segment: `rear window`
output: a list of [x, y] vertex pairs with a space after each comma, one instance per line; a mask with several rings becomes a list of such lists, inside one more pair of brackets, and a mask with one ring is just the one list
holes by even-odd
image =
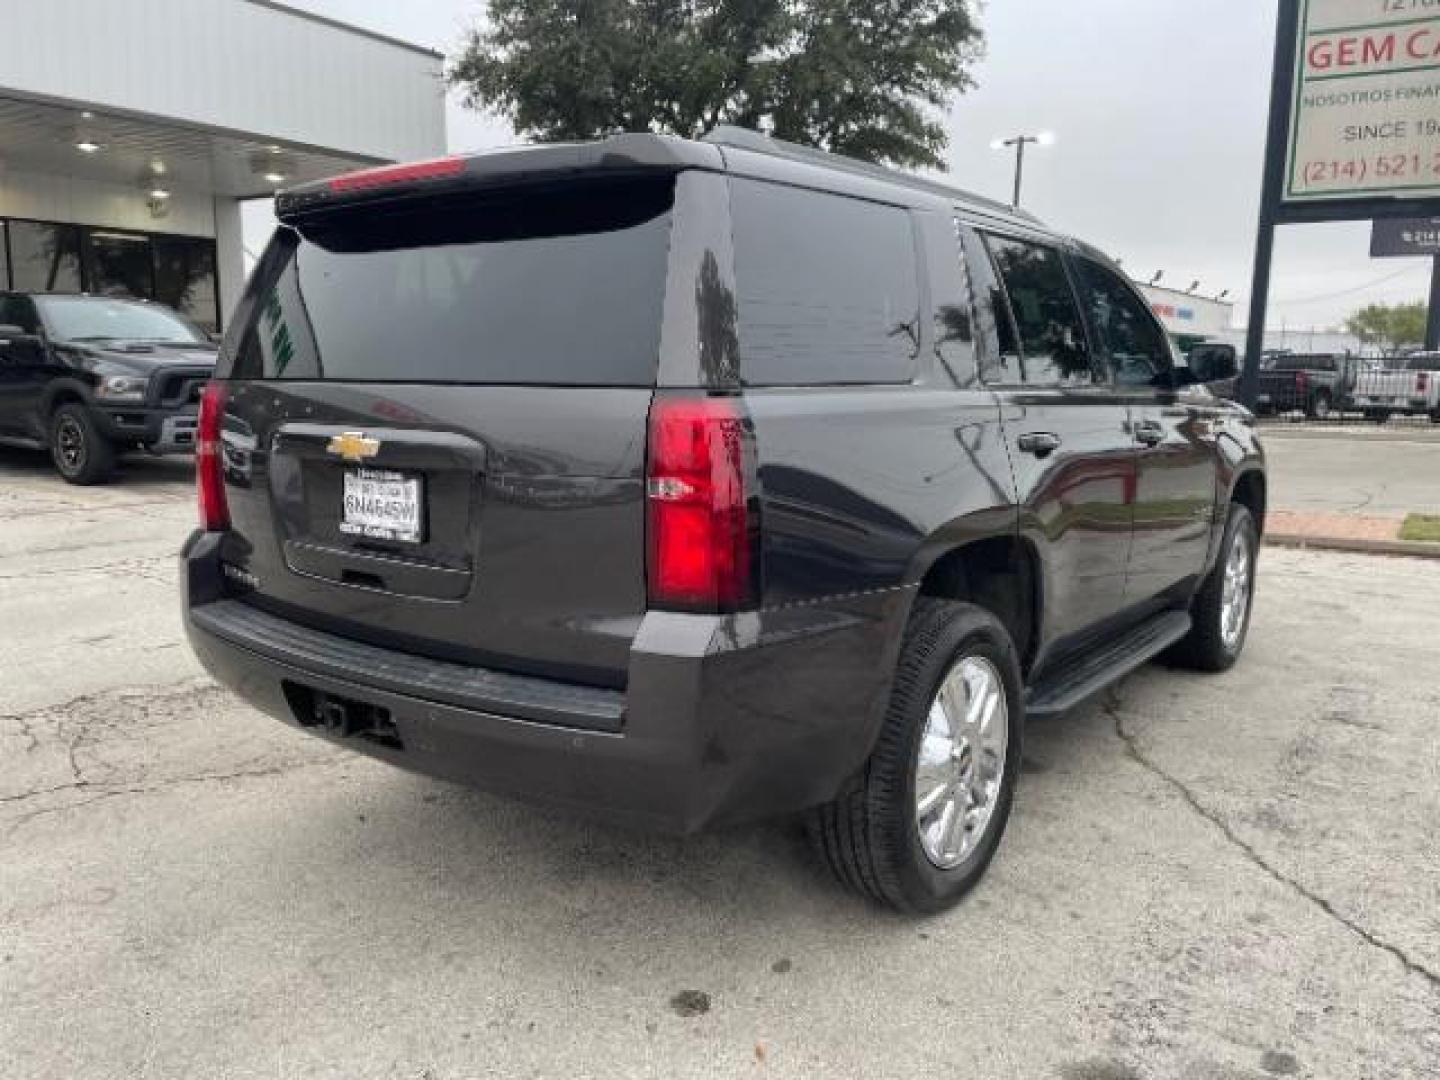
[[919, 348], [920, 314], [916, 245], [908, 213], [900, 208], [762, 182], [732, 180], [732, 213], [738, 300], [738, 329], [743, 381], [750, 385], [799, 385], [908, 382], [915, 377]]
[[256, 276], [254, 313], [236, 355], [232, 378], [454, 383], [649, 386], [656, 377], [674, 181], [663, 179], [577, 186], [469, 200], [336, 213], [293, 230], [282, 227]]

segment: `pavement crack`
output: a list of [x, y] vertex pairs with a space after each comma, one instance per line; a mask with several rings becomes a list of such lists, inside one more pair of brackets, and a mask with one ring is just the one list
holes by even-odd
[[129, 796], [143, 796], [189, 785], [209, 784], [282, 775], [325, 764], [325, 762], [306, 761], [298, 763], [249, 769], [241, 768], [219, 772], [176, 777], [130, 786], [109, 786], [83, 781], [0, 798], [0, 804], [21, 801], [49, 794], [73, 790], [94, 791], [93, 795], [79, 800], [42, 808], [19, 815], [6, 823], [6, 838], [11, 837], [24, 826], [41, 817], [74, 811], [107, 800]]
[[1407, 972], [1424, 980], [1433, 990], [1440, 991], [1440, 974], [1413, 958], [1403, 949], [1349, 918], [1329, 900], [1283, 872], [1267, 860], [1257, 848], [1234, 831], [1222, 815], [1205, 805], [1188, 785], [1142, 752], [1135, 734], [1127, 729], [1124, 722], [1123, 705], [1118, 689], [1112, 688], [1101, 697], [1100, 708], [1113, 722], [1114, 731], [1132, 761], [1174, 790], [1191, 810], [1213, 828], [1252, 864], [1275, 881], [1302, 898], [1367, 945], [1384, 952], [1400, 963]]

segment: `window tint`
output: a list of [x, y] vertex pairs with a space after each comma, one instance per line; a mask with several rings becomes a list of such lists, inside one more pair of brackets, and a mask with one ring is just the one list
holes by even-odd
[[236, 356], [234, 377], [488, 384], [654, 385], [668, 254], [673, 183], [669, 178], [517, 194], [361, 215], [341, 215], [306, 226], [304, 237], [282, 228], [256, 276], [256, 309]]
[[[1042, 245], [987, 235], [985, 239], [1003, 282], [1022, 359], [1024, 382], [1028, 385], [1090, 385], [1096, 381], [1087, 349], [1081, 319], [1058, 251]], [[1001, 335], [1002, 352], [1008, 347], [1003, 331]], [[997, 324], [1005, 321], [997, 313]]]
[[743, 380], [750, 385], [790, 385], [836, 383], [903, 383], [916, 376], [920, 326], [915, 244], [909, 216], [904, 210], [839, 196], [806, 191], [761, 182], [733, 180], [732, 207], [738, 299], [738, 328]]
[[1077, 264], [1091, 319], [1107, 354], [1114, 382], [1123, 386], [1158, 386], [1168, 381], [1172, 360], [1168, 339], [1147, 306], [1136, 292], [1117, 274], [1093, 260], [1079, 257]]
[[10, 252], [14, 288], [19, 291], [46, 292], [81, 292], [80, 229], [75, 226], [11, 220], [9, 224]]

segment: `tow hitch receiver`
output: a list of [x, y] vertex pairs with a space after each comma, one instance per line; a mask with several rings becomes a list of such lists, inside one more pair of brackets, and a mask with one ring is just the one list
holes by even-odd
[[284, 689], [297, 721], [302, 727], [319, 728], [332, 737], [359, 737], [397, 749], [404, 749], [389, 708], [337, 696], [292, 683], [286, 682]]

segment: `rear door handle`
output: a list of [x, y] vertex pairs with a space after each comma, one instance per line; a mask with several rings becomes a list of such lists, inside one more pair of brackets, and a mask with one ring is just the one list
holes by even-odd
[[1163, 426], [1157, 421], [1142, 421], [1135, 425], [1133, 433], [1136, 441], [1147, 447], [1154, 447], [1165, 440], [1165, 432]]
[[1057, 434], [1050, 432], [1026, 432], [1017, 437], [1017, 446], [1021, 451], [1042, 458], [1047, 456], [1059, 448], [1062, 442], [1061, 437]]

